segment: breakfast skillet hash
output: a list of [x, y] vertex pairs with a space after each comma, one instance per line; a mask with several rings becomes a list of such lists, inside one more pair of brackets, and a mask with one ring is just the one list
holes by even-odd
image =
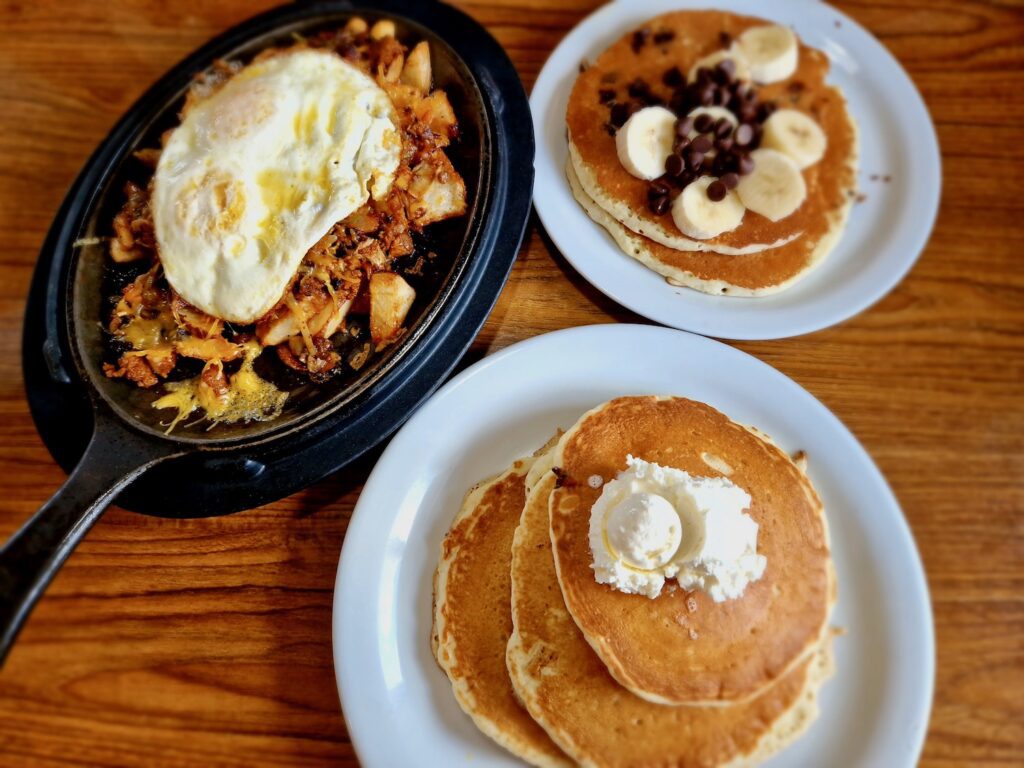
[[[128, 181], [124, 206], [115, 217], [108, 250], [113, 264], [136, 267], [136, 275], [121, 287], [108, 323], [111, 362], [103, 364], [107, 377], [122, 377], [143, 388], [164, 387], [153, 407], [178, 410], [167, 431], [197, 410], [211, 423], [273, 419], [279, 414], [288, 395], [256, 372], [253, 362], [269, 347], [293, 373], [318, 385], [344, 370], [358, 371], [371, 356], [399, 338], [417, 293], [405, 278], [421, 273], [433, 253], [421, 253], [416, 239], [430, 224], [466, 214], [466, 185], [444, 151], [459, 136], [457, 119], [445, 91], [433, 88], [429, 43], [423, 40], [410, 49], [396, 38], [394, 22], [382, 19], [371, 26], [356, 16], [340, 31], [326, 32], [288, 47], [265, 50], [247, 65], [221, 60], [196, 80], [187, 95], [178, 126], [162, 135], [162, 148], [142, 150], [135, 155], [154, 170], [146, 187]], [[364, 334], [369, 331], [343, 359], [336, 339]], [[368, 323], [348, 325], [347, 317], [368, 315]]]

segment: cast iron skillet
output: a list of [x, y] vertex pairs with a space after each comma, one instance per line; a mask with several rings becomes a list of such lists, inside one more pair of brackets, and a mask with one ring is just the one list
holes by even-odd
[[[176, 469], [183, 485], [221, 465], [242, 468], [217, 488], [232, 494], [181, 516], [207, 516], [234, 511], [285, 496], [348, 463], [394, 431], [453, 368], [492, 308], [522, 241], [532, 193], [533, 134], [526, 96], [507, 55], [488, 33], [463, 13], [443, 4], [418, 0], [383, 0], [370, 9], [345, 0], [327, 0], [282, 7], [260, 15], [219, 36], [177, 65], [134, 105], [92, 156], [66, 197], [42, 249], [26, 313], [24, 352], [26, 383], [33, 412], [45, 438], [55, 431], [52, 413], [70, 413], [64, 398], [86, 397], [92, 412], [92, 434], [63, 487], [0, 549], [0, 664], [31, 609], [68, 555], [118, 494], [147, 471], [167, 481], [165, 496], [173, 500]], [[459, 118], [462, 138], [450, 155], [466, 180], [471, 208], [466, 218], [442, 224], [436, 245], [451, 254], [434, 292], [419, 304], [404, 339], [354, 379], [339, 379], [321, 387], [296, 386], [281, 417], [270, 422], [163, 431], [167, 413], [152, 409], [153, 394], [102, 375], [103, 325], [109, 310], [103, 295], [107, 259], [104, 246], [75, 246], [80, 239], [109, 233], [110, 219], [122, 203], [121, 186], [130, 173], [132, 150], [157, 144], [158, 133], [176, 122], [176, 113], [192, 78], [218, 58], [247, 59], [266, 47], [287, 44], [294, 35], [341, 27], [356, 12], [371, 22], [381, 17], [394, 19], [401, 40], [430, 40], [435, 83], [446, 90]], [[254, 494], [245, 492], [247, 481], [265, 474], [272, 480]]]

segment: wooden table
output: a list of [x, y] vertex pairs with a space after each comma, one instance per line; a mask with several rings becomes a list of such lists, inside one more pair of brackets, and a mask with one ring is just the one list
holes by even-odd
[[[1024, 8], [1011, 2], [860, 0], [839, 5], [881, 39], [909, 70], [933, 113], [943, 150], [945, 195], [932, 241], [909, 278], [870, 311], [835, 328], [798, 339], [737, 345], [793, 377], [831, 408], [859, 437], [889, 479], [911, 523], [928, 572], [939, 640], [936, 696], [923, 765], [1024, 765], [1024, 191]], [[355, 499], [375, 457], [279, 503], [221, 519], [170, 522], [111, 509], [65, 566], [31, 619], [0, 677], [0, 765], [355, 764], [339, 708], [331, 660], [331, 600], [338, 554]], [[4, 0], [0, 13], [0, 529], [6, 538], [64, 479], [39, 440], [27, 410], [19, 364], [23, 303], [40, 243], [66, 189], [90, 152], [139, 93], [178, 59], [206, 39], [277, 0], [110, 0], [95, 2]], [[470, 361], [523, 338], [571, 325], [641, 320], [599, 294], [570, 268], [534, 223], [502, 298], [469, 355]], [[463, 4], [511, 53], [528, 88], [552, 48], [598, 1], [491, 0]]]

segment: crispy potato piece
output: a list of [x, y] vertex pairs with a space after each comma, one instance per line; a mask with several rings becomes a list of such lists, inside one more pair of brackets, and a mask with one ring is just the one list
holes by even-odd
[[373, 342], [379, 348], [395, 340], [402, 330], [402, 326], [415, 298], [415, 291], [400, 275], [388, 272], [379, 272], [372, 275], [369, 282], [370, 300], [370, 331]]
[[449, 140], [455, 137], [457, 120], [455, 113], [447, 96], [443, 90], [437, 90], [420, 100], [413, 107], [416, 117], [422, 122], [427, 124], [434, 133]]
[[120, 237], [114, 237], [109, 242], [109, 251], [111, 259], [117, 263], [127, 263], [139, 260], [146, 255], [142, 250], [132, 247], [125, 247], [121, 241]]
[[438, 150], [413, 169], [413, 179], [408, 191], [410, 198], [408, 212], [409, 219], [420, 227], [463, 214], [466, 210], [466, 188], [463, 180], [444, 153]]
[[430, 92], [432, 81], [432, 72], [429, 43], [425, 41], [420, 41], [407, 56], [404, 67], [401, 73], [400, 82], [415, 88], [425, 95]]
[[178, 294], [172, 291], [171, 312], [178, 326], [186, 328], [194, 337], [207, 338], [220, 335], [224, 328], [223, 321], [200, 310], [187, 302]]
[[358, 16], [353, 16], [347, 23], [344, 28], [344, 31], [352, 35], [357, 35], [366, 33], [368, 31], [369, 27], [365, 19]]
[[396, 28], [394, 22], [388, 19], [381, 19], [375, 23], [370, 29], [370, 35], [372, 39], [379, 40], [390, 37], [393, 38], [396, 34]]
[[174, 349], [181, 356], [195, 359], [229, 361], [242, 357], [243, 351], [241, 346], [230, 342], [220, 336], [202, 339], [189, 336], [174, 342]]

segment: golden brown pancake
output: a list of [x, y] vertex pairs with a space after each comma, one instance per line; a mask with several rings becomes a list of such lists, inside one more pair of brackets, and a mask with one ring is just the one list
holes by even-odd
[[[797, 211], [776, 223], [748, 209], [739, 228], [711, 239], [696, 242], [679, 231], [669, 214], [655, 216], [647, 206], [648, 182], [633, 177], [620, 165], [613, 136], [606, 131], [610, 108], [601, 102], [599, 91], [614, 88], [620, 101], [627, 101], [626, 88], [636, 77], [647, 81], [655, 95], [667, 99], [672, 93], [661, 81], [663, 72], [677, 65], [684, 73], [700, 58], [722, 49], [721, 32], [735, 37], [748, 28], [771, 23], [760, 19], [711, 10], [670, 12], [645, 24], [655, 33], [672, 30], [676, 36], [667, 44], [649, 44], [633, 52], [631, 31], [615, 43], [577, 77], [566, 111], [571, 158], [583, 190], [603, 208], [632, 231], [675, 249], [713, 250], [732, 255], [779, 245], [797, 236], [815, 243], [829, 235], [849, 205], [856, 182], [856, 129], [840, 90], [824, 83], [830, 64], [824, 53], [801, 44], [797, 72], [786, 81], [756, 87], [759, 98], [808, 113], [820, 124], [828, 139], [827, 149], [821, 161], [803, 171], [808, 197]], [[773, 283], [755, 281], [759, 286]]]
[[567, 613], [554, 569], [549, 534], [547, 502], [555, 483], [550, 472], [539, 481], [530, 495], [514, 540], [512, 562], [512, 605], [514, 629], [508, 645], [507, 662], [514, 687], [528, 710], [567, 754], [584, 766], [673, 766], [683, 768], [750, 764], [764, 760], [797, 738], [817, 716], [817, 691], [831, 672], [831, 646], [827, 640], [817, 655], [800, 663], [762, 695], [746, 703], [728, 707], [669, 707], [642, 700], [621, 687], [610, 675]]
[[615, 219], [584, 191], [570, 162], [565, 170], [574, 196], [590, 217], [607, 231], [622, 251], [654, 271], [666, 277], [670, 283], [715, 295], [742, 296], [760, 296], [777, 292], [791, 285], [819, 264], [832, 249], [841, 234], [849, 206], [836, 213], [836, 224], [828, 235], [815, 242], [803, 237], [779, 247], [741, 256], [726, 255], [708, 251], [684, 251], [671, 248], [632, 231]]
[[525, 502], [525, 477], [533, 462], [533, 458], [518, 460], [509, 470], [471, 490], [442, 545], [442, 553], [434, 584], [434, 622], [432, 641], [435, 657], [450, 679], [457, 702], [486, 735], [517, 756], [537, 766], [560, 767], [572, 764], [519, 704], [512, 689], [505, 663], [505, 648], [511, 632], [510, 599], [510, 567], [512, 538]]
[[[587, 412], [555, 447], [554, 465], [561, 482], [550, 497], [551, 536], [559, 580], [569, 613], [616, 680], [637, 695], [655, 702], [677, 704], [726, 704], [748, 700], [803, 662], [821, 642], [834, 598], [830, 552], [822, 505], [808, 479], [785, 453], [775, 445], [703, 403], [675, 397], [623, 397]], [[627, 454], [701, 476], [726, 476], [752, 496], [748, 513], [759, 525], [757, 550], [768, 558], [763, 578], [749, 584], [741, 598], [717, 603], [702, 591], [671, 590], [671, 581], [656, 599], [621, 592], [594, 579], [588, 533], [591, 508], [602, 491], [587, 484], [594, 474], [608, 481], [626, 468]]]

